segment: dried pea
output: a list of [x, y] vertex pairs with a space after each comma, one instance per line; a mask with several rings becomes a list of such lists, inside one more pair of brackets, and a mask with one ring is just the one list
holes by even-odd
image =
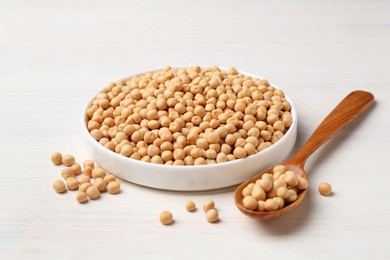
[[62, 154], [60, 152], [56, 152], [51, 155], [51, 161], [54, 163], [52, 164], [58, 165], [62, 164]]

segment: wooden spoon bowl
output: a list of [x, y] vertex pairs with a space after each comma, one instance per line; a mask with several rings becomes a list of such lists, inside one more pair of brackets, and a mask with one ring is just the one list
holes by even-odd
[[[249, 179], [237, 187], [235, 191], [235, 203], [237, 207], [241, 210], [241, 212], [250, 217], [261, 220], [267, 220], [282, 216], [288, 213], [296, 208], [303, 200], [306, 195], [307, 191], [308, 190], [304, 190], [299, 193], [296, 201], [292, 202], [294, 203], [287, 204], [282, 208], [276, 211], [268, 212], [253, 211], [245, 208], [243, 204], [243, 200], [244, 198], [242, 194], [243, 189], [250, 183], [255, 183], [259, 179], [260, 179], [263, 174], [268, 173], [272, 173], [272, 167], [262, 172]], [[294, 164], [290, 164], [286, 162], [287, 163], [281, 163], [286, 166], [286, 170], [291, 170], [295, 172], [303, 178], [307, 179], [306, 173], [304, 169]]]
[[[307, 180], [307, 175], [304, 169], [305, 163], [309, 156], [323, 144], [339, 132], [343, 128], [357, 117], [373, 103], [374, 97], [371, 93], [363, 91], [353, 91], [339, 103], [322, 122], [313, 133], [304, 145], [293, 158], [281, 164], [285, 165], [287, 170], [291, 170]], [[242, 191], [246, 187], [251, 183], [255, 183], [264, 174], [273, 172], [273, 166], [249, 179], [237, 187], [234, 198], [236, 206], [246, 215], [256, 219], [265, 220], [270, 220], [284, 215], [295, 209], [303, 200], [307, 193], [307, 190], [304, 190], [299, 193], [297, 199], [293, 202], [276, 211], [262, 211], [250, 210], [244, 207]]]

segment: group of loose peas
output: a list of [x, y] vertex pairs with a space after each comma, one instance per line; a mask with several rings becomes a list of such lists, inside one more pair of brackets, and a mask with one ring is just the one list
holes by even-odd
[[[206, 215], [206, 220], [211, 223], [215, 223], [219, 221], [219, 216], [218, 212], [215, 208], [215, 202], [212, 200], [208, 200], [203, 203], [203, 209]], [[160, 222], [164, 225], [169, 225], [173, 223], [173, 216], [171, 212], [169, 211], [163, 211], [160, 215]], [[187, 211], [192, 212], [196, 211], [196, 205], [194, 201], [190, 200], [189, 200], [185, 202], [185, 207]]]
[[[67, 167], [62, 169], [61, 174], [65, 182], [59, 179], [54, 182], [52, 186], [55, 191], [59, 193], [64, 193], [67, 189], [72, 191], [77, 190], [76, 199], [79, 203], [84, 203], [88, 201], [88, 198], [94, 200], [99, 198], [101, 193], [106, 191], [111, 194], [116, 194], [120, 192], [120, 184], [116, 181], [116, 177], [113, 175], [108, 175], [104, 169], [97, 167], [96, 168], [93, 160], [87, 160], [83, 162], [83, 171], [81, 168], [80, 164], [76, 163], [74, 156], [69, 154], [63, 156], [58, 152], [54, 152], [51, 157], [51, 161], [56, 165], [60, 165], [62, 164]], [[92, 177], [93, 183], [90, 182]]]
[[[249, 210], [263, 212], [276, 211], [297, 200], [300, 193], [308, 187], [308, 183], [306, 179], [302, 177], [292, 170], [288, 170], [284, 165], [277, 165], [272, 169], [272, 173], [264, 173], [256, 182], [248, 184], [242, 191], [243, 198], [242, 202], [245, 208]], [[333, 191], [329, 183], [321, 183], [318, 188], [321, 195], [326, 196], [330, 195]]]
[[269, 84], [267, 80], [255, 78], [241, 74], [234, 67], [225, 72], [215, 66], [202, 69], [198, 66], [176, 69], [167, 66], [163, 70], [131, 77], [108, 85], [105, 90], [96, 96], [87, 110], [87, 127], [92, 137], [106, 148], [124, 156], [147, 162], [170, 165], [197, 165], [219, 163], [246, 157], [265, 149], [283, 137], [292, 123], [291, 106], [282, 91]]
[[[52, 186], [57, 193], [63, 193], [69, 190], [78, 190], [76, 197], [76, 200], [80, 203], [84, 203], [88, 201], [88, 198], [94, 200], [99, 198], [101, 192], [107, 191], [111, 194], [116, 194], [120, 192], [120, 184], [116, 181], [116, 177], [113, 175], [107, 175], [105, 170], [94, 166], [94, 160], [87, 160], [83, 162], [84, 171], [82, 171], [81, 166], [75, 162], [74, 156], [69, 154], [63, 156], [58, 152], [54, 152], [51, 157], [51, 161], [56, 165], [62, 165], [67, 166], [62, 170], [61, 174], [65, 182], [59, 179], [54, 182]], [[203, 203], [203, 208], [206, 214], [206, 218], [208, 222], [213, 223], [217, 222], [219, 218], [218, 212], [215, 208], [215, 204], [213, 200], [208, 200]], [[163, 211], [160, 215], [160, 222], [165, 225], [170, 225], [173, 221], [173, 214], [169, 211]], [[196, 211], [196, 205], [191, 199], [185, 202], [185, 208], [190, 212]], [[93, 178], [93, 184], [91, 184], [91, 178]]]

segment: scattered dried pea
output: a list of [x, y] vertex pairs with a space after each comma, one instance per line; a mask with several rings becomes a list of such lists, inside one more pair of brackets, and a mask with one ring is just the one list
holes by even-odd
[[60, 152], [56, 152], [51, 155], [51, 160], [55, 165], [59, 165], [62, 164], [62, 154]]
[[94, 184], [93, 185], [97, 187], [100, 192], [102, 192], [106, 191], [107, 185], [108, 184], [104, 181], [105, 180], [101, 178], [97, 178], [94, 180]]
[[328, 196], [332, 194], [332, 188], [330, 184], [325, 182], [321, 183], [318, 187], [319, 193], [324, 196]]
[[77, 181], [81, 184], [86, 183], [90, 183], [90, 177], [86, 175], [80, 175], [77, 179]]
[[196, 210], [196, 203], [195, 205], [194, 201], [190, 200], [187, 200], [185, 204], [185, 209], [186, 207], [187, 211], [192, 212]]
[[96, 167], [98, 168], [94, 168], [92, 171], [92, 176], [94, 179], [99, 178], [104, 178], [106, 175], [106, 171], [104, 169], [100, 168]]
[[[61, 193], [65, 192], [67, 188], [70, 190], [79, 190], [76, 196], [76, 200], [80, 203], [85, 203], [88, 199], [88, 197], [92, 199], [96, 199], [100, 197], [100, 191], [105, 191], [108, 183], [110, 184], [110, 188], [109, 192], [116, 195], [120, 190], [120, 184], [116, 182], [116, 177], [112, 175], [106, 175], [105, 169], [99, 168], [93, 172], [94, 162], [91, 160], [87, 160], [83, 162], [84, 169], [84, 174], [80, 176], [76, 179], [73, 175], [82, 173], [80, 165], [75, 163], [75, 160], [73, 156], [69, 155], [64, 156], [61, 161], [59, 158], [60, 153], [54, 153], [52, 156], [52, 162], [56, 164], [60, 164], [61, 162], [71, 166], [66, 167], [62, 170], [61, 174], [66, 181], [66, 186], [62, 180], [58, 180], [52, 184], [53, 188], [56, 192]], [[90, 180], [90, 174], [95, 176], [94, 185], [91, 185]], [[63, 162], [65, 157], [65, 163]]]
[[162, 213], [161, 211], [160, 218], [160, 222], [164, 225], [170, 225], [173, 221], [173, 217], [171, 212], [169, 211], [163, 211]]
[[65, 167], [61, 172], [62, 177], [66, 180], [67, 179], [70, 177], [74, 177], [74, 172], [72, 168], [70, 167]]
[[217, 222], [219, 218], [219, 217], [218, 213], [216, 209], [213, 208], [209, 210], [206, 213], [206, 218], [208, 222], [213, 223]]
[[86, 166], [85, 165], [83, 174], [89, 177], [92, 177], [92, 172], [93, 168], [90, 166]]
[[86, 193], [83, 191], [78, 191], [76, 195], [76, 200], [80, 203], [84, 203], [88, 201], [88, 197]]
[[66, 179], [66, 185], [69, 190], [75, 190], [79, 188], [79, 184], [75, 178], [74, 177], [70, 177]]
[[215, 202], [212, 200], [208, 200], [203, 203], [203, 208], [204, 212], [206, 212], [210, 210], [210, 209], [214, 209], [215, 207]]
[[58, 193], [64, 193], [66, 191], [66, 187], [63, 181], [59, 180], [58, 180], [54, 182], [52, 186], [54, 190]]
[[86, 160], [83, 162], [83, 166], [84, 168], [88, 166], [92, 168], [93, 170], [94, 166], [94, 161], [92, 160]]
[[96, 199], [100, 197], [100, 193], [96, 186], [95, 186], [92, 185], [87, 188], [86, 193], [87, 194], [89, 198], [94, 199]]
[[119, 183], [115, 181], [112, 181], [107, 184], [107, 191], [111, 194], [116, 194], [120, 192], [120, 185]]
[[88, 182], [80, 184], [79, 189], [79, 191], [86, 192], [86, 191], [92, 184]]
[[72, 165], [71, 168], [73, 171], [74, 175], [78, 175], [82, 173], [81, 166], [78, 164], [76, 163]]
[[68, 155], [64, 155], [62, 158], [62, 163], [66, 166], [71, 166], [75, 163], [75, 159], [73, 155], [67, 154]]
[[104, 180], [108, 186], [108, 183], [113, 182], [111, 181], [116, 181], [116, 177], [113, 175], [106, 175], [104, 178]]

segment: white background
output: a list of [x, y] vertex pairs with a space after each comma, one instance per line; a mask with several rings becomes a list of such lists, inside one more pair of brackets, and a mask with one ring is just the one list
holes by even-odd
[[[390, 45], [390, 1], [210, 1], [73, 1], [13, 1], [0, 0], [0, 259], [7, 259], [71, 259], [111, 258], [122, 259], [273, 259], [346, 259], [389, 259], [390, 221], [389, 125]], [[309, 194], [301, 206], [291, 214], [271, 222], [262, 222], [249, 219], [238, 211], [233, 202], [234, 187], [210, 192], [171, 192], [149, 189], [122, 181], [122, 193], [116, 196], [106, 194], [99, 200], [80, 205], [74, 200], [75, 192], [57, 195], [50, 186], [59, 176], [61, 169], [50, 164], [50, 154], [55, 151], [74, 154], [79, 162], [88, 158], [80, 132], [80, 119], [83, 108], [93, 94], [110, 82], [141, 71], [183, 64], [209, 64], [237, 68], [269, 79], [289, 95], [297, 107], [300, 123], [295, 151], [300, 147], [330, 110], [352, 90], [361, 89], [372, 92], [376, 98], [376, 105], [313, 155], [306, 166], [310, 181]], [[192, 213], [185, 212], [183, 204], [189, 198], [200, 204], [208, 198], [214, 198], [222, 221], [216, 224], [206, 223], [202, 210]], [[164, 209], [172, 210], [175, 218], [174, 226], [159, 225], [158, 215]], [[329, 181], [334, 187], [334, 197], [321, 197], [317, 191], [317, 184]]]

